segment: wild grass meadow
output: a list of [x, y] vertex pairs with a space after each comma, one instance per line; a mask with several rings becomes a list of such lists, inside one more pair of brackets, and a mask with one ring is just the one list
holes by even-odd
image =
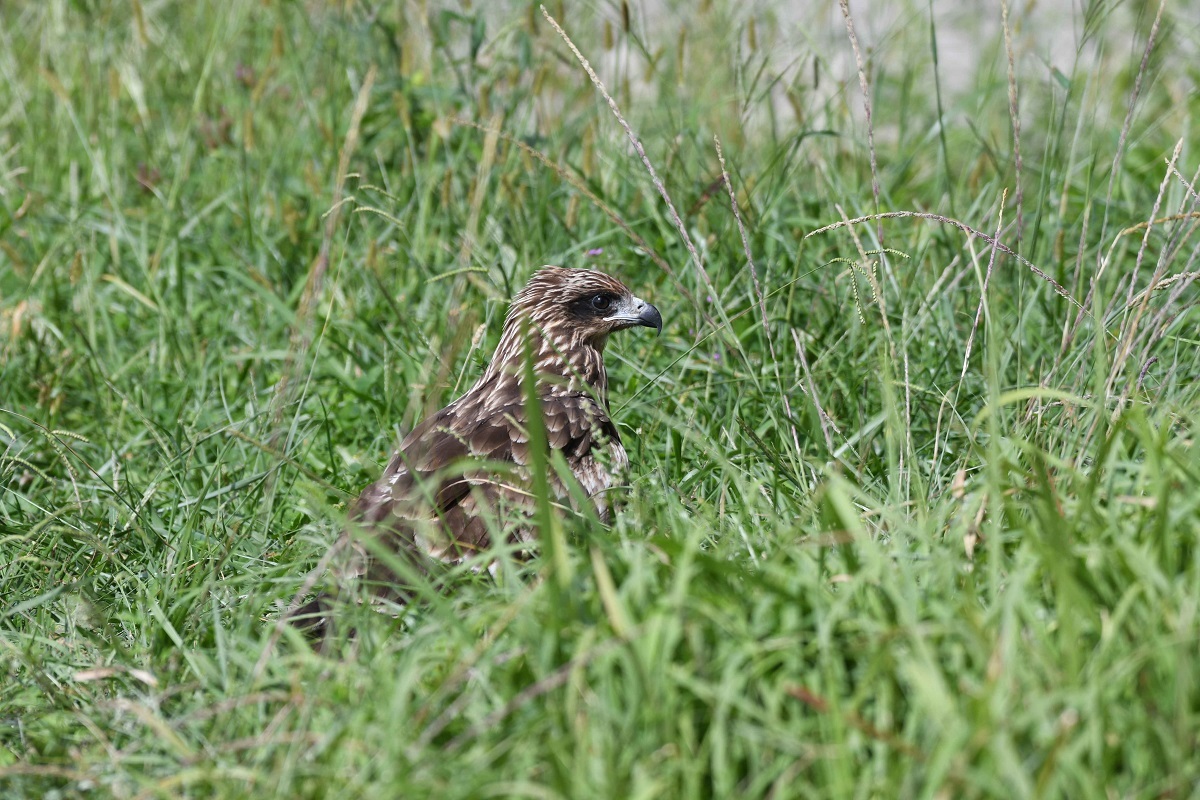
[[[7, 798], [910, 798], [1200, 798], [1200, 183], [1200, 9], [1195, 2], [793, 3], [657, 0], [534, 3], [430, 0], [47, 0], [0, 3], [0, 796]], [[314, 584], [351, 501], [413, 424], [469, 386], [489, 359], [511, 294], [542, 263], [606, 269], [662, 309], [666, 330], [615, 336], [607, 350], [612, 406], [633, 465], [613, 526], [565, 515], [566, 559], [542, 559], [412, 606], [401, 618], [350, 607], [358, 635], [319, 655], [277, 622], [280, 611]]]

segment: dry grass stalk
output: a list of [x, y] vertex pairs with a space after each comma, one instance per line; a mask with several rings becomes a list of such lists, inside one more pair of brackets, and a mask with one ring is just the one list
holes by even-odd
[[732, 210], [739, 232], [747, 262], [751, 273], [754, 290], [760, 308], [761, 320], [777, 384], [781, 388], [782, 400], [797, 454], [801, 454], [802, 450], [794, 423], [794, 418], [786, 391], [782, 390], [783, 385], [778, 366], [778, 362], [769, 325], [765, 302], [751, 250], [746, 229], [740, 211], [735, 192], [729, 177], [719, 137], [714, 135], [714, 141], [718, 158], [721, 168], [722, 179], [728, 191]]
[[377, 69], [371, 66], [358, 93], [341, 151], [333, 189], [333, 199], [330, 210], [326, 214], [322, 242], [317, 256], [310, 267], [304, 291], [301, 298], [284, 368], [274, 391], [272, 429], [278, 428], [284, 408], [288, 404], [290, 379], [302, 354], [307, 352], [312, 339], [312, 318], [316, 300], [320, 296], [330, 260], [333, 238], [340, 219], [345, 185], [348, 175], [350, 161], [358, 147], [361, 124], [367, 108], [371, 90], [376, 79]]
[[1056, 293], [1078, 308], [1083, 307], [1065, 288], [1030, 261], [996, 240], [990, 235], [977, 230], [957, 220], [941, 215], [924, 212], [904, 211], [892, 211], [835, 222], [812, 231], [805, 235], [805, 239], [842, 227], [851, 226], [868, 221], [895, 218], [914, 218], [930, 220], [953, 226], [968, 234], [979, 238], [1015, 258], [1024, 266], [1051, 286]]
[[[880, 190], [873, 131], [872, 110], [869, 87], [866, 76], [865, 64], [856, 34], [852, 18], [847, 0], [839, 0], [839, 4], [845, 23], [849, 40], [855, 57], [860, 88], [863, 98], [866, 121], [874, 203], [876, 214], [880, 212]], [[883, 240], [882, 222], [878, 222], [876, 234], [878, 243], [882, 244]]]
[[[1161, 0], [1146, 43], [1130, 97], [1110, 172], [1110, 176], [1104, 204], [1105, 212], [1100, 231], [1102, 241], [1107, 231], [1109, 210], [1112, 206], [1112, 196], [1135, 110], [1147, 69], [1149, 57], [1156, 42], [1166, 0]], [[1105, 262], [1101, 261], [1098, 265], [1097, 280], [1104, 269]], [[1101, 258], [1099, 252], [1096, 257]]]
[[627, 223], [621, 215], [594, 192], [580, 177], [539, 150], [505, 132], [466, 118], [454, 117], [449, 120], [455, 124], [470, 127], [489, 135], [494, 135], [511, 146], [515, 146], [538, 161], [579, 192], [624, 232], [672, 281], [680, 293], [695, 307], [701, 309], [707, 321], [715, 327], [716, 323], [696, 300], [694, 296], [680, 280], [666, 260]]
[[539, 7], [544, 17], [568, 46], [595, 86], [600, 92], [625, 132], [651, 178], [653, 184], [666, 204], [673, 222], [680, 234], [706, 287], [716, 298], [716, 291], [705, 269], [701, 258], [681, 218], [662, 181], [646, 153], [644, 148], [599, 77], [568, 35], [543, 5]]
[[988, 289], [996, 260], [996, 255], [1000, 248], [999, 240], [1003, 226], [1003, 219], [1004, 207], [1007, 197], [1007, 188], [1002, 194], [998, 215], [994, 245], [992, 246], [974, 321], [966, 343], [963, 363], [959, 381], [960, 387], [965, 378], [973, 346], [973, 342], [983, 314], [986, 302]]
[[1022, 159], [1020, 145], [1021, 128], [1015, 68], [1015, 60], [1012, 41], [1008, 1], [1002, 0], [1001, 5], [1003, 34], [1008, 68], [1008, 89], [1009, 109], [1013, 139], [1015, 193], [1014, 200], [1016, 208], [1016, 239], [1019, 246], [1022, 239], [1023, 227]]

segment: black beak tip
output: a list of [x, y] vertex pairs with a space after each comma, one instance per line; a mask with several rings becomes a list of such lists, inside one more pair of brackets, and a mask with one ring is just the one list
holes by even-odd
[[639, 324], [648, 327], [655, 328], [658, 334], [661, 335], [663, 324], [662, 316], [659, 311], [654, 305], [647, 303], [638, 315]]

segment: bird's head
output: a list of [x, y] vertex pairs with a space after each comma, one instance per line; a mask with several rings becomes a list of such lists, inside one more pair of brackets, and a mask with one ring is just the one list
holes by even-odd
[[506, 331], [520, 325], [526, 320], [545, 337], [565, 348], [589, 346], [602, 351], [608, 335], [615, 331], [637, 326], [653, 327], [661, 334], [663, 322], [658, 308], [637, 297], [619, 280], [598, 271], [545, 266], [535, 272], [525, 287], [514, 299], [506, 321]]

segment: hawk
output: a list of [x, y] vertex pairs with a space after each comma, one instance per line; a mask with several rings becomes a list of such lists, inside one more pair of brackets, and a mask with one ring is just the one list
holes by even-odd
[[[404, 578], [374, 554], [382, 550], [396, 555], [419, 573], [439, 564], [453, 566], [490, 547], [498, 534], [517, 546], [535, 539], [532, 517], [535, 506], [527, 412], [526, 376], [531, 367], [549, 449], [558, 450], [603, 522], [610, 518], [607, 494], [629, 462], [607, 405], [608, 382], [602, 355], [610, 333], [640, 325], [662, 330], [660, 310], [637, 297], [619, 280], [597, 271], [546, 266], [538, 270], [511, 303], [496, 352], [481, 378], [463, 395], [421, 422], [406, 436], [379, 479], [364, 490], [349, 511], [349, 525], [336, 546], [349, 556], [339, 570], [341, 579], [365, 579], [372, 596], [405, 602]], [[324, 632], [326, 611], [322, 597], [296, 610], [291, 619], [311, 634]], [[554, 499], [570, 503], [570, 490], [552, 468], [546, 479]]]

